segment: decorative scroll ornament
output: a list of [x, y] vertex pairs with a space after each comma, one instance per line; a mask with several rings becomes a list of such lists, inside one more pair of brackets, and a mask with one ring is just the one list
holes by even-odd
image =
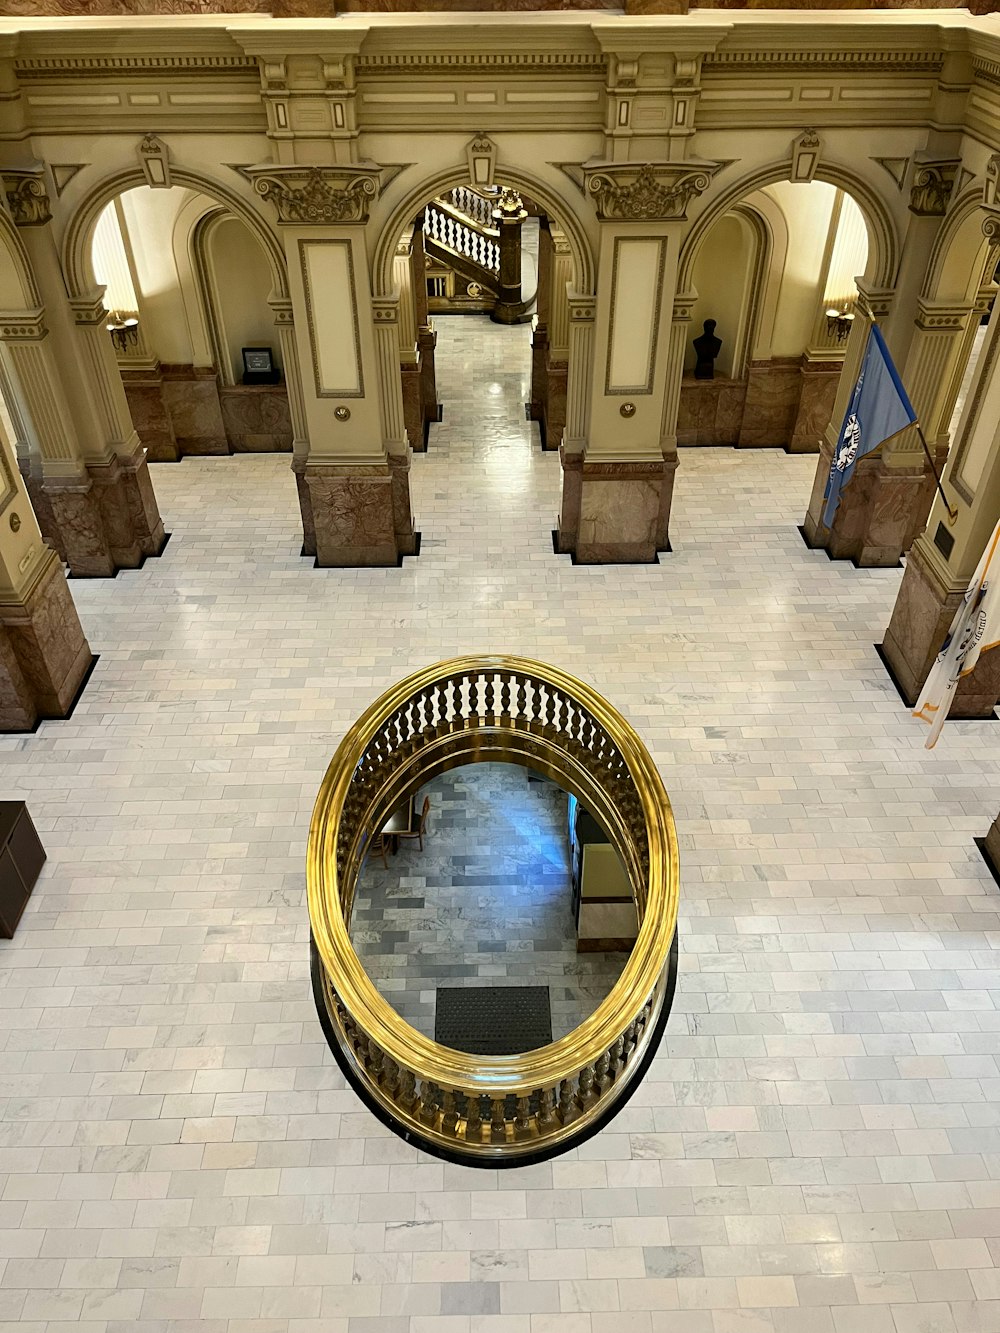
[[252, 176], [256, 192], [276, 205], [280, 224], [323, 224], [367, 223], [370, 206], [379, 193], [380, 168], [334, 167], [252, 169], [247, 173]]
[[13, 220], [17, 226], [34, 226], [46, 224], [51, 220], [50, 201], [40, 167], [21, 171], [4, 170], [3, 178], [7, 201]]
[[814, 129], [806, 129], [792, 144], [792, 160], [791, 181], [798, 183], [809, 183], [813, 181], [820, 163], [822, 148], [822, 142]]
[[919, 216], [943, 216], [948, 205], [959, 164], [958, 160], [917, 165], [910, 193], [910, 211]]
[[148, 186], [154, 189], [170, 189], [171, 185], [169, 150], [166, 144], [154, 134], [147, 134], [135, 149]]
[[983, 206], [992, 210], [1000, 210], [1000, 154], [993, 154], [986, 165], [983, 193]]
[[[637, 169], [634, 164], [608, 165], [596, 170], [585, 169], [587, 178], [587, 190], [594, 200], [601, 220], [635, 221], [684, 219], [690, 199], [704, 192], [710, 183], [715, 164], [692, 167], [684, 165], [654, 165], [648, 163]], [[634, 178], [626, 183], [621, 180], [622, 175], [630, 175]]]

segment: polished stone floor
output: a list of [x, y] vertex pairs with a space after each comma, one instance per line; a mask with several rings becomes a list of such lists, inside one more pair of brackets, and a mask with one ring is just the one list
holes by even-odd
[[401, 1016], [425, 1035], [435, 1037], [436, 988], [512, 985], [548, 986], [553, 1040], [577, 1027], [610, 991], [628, 957], [627, 951], [577, 954], [568, 835], [567, 793], [553, 783], [514, 765], [482, 764], [461, 768], [429, 782], [415, 797], [418, 813], [425, 798], [431, 803], [423, 851], [416, 840], [403, 839], [395, 853], [368, 857], [359, 882], [351, 922], [351, 939], [368, 975]]
[[[411, 474], [424, 549], [397, 570], [317, 570], [301, 558], [295, 491], [286, 456], [191, 460], [151, 469], [172, 542], [140, 572], [71, 585], [100, 664], [73, 718], [0, 743], [3, 797], [27, 797], [50, 857], [15, 939], [0, 946], [0, 1333], [660, 1333], [995, 1333], [1000, 1327], [1000, 893], [972, 845], [1000, 809], [1000, 751], [995, 723], [953, 722], [930, 752], [872, 650], [887, 622], [901, 573], [830, 562], [798, 537], [815, 459], [765, 451], [685, 450], [677, 476], [671, 554], [652, 567], [576, 568], [550, 551], [559, 460], [538, 450], [524, 421], [526, 332], [479, 325], [441, 331], [443, 421]], [[312, 800], [335, 745], [364, 706], [406, 671], [451, 654], [507, 650], [552, 660], [591, 682], [626, 713], [652, 751], [674, 803], [682, 852], [681, 980], [667, 1037], [647, 1079], [609, 1129], [569, 1155], [530, 1169], [472, 1172], [422, 1157], [375, 1122], [344, 1086], [317, 1024], [309, 989], [303, 861]]]

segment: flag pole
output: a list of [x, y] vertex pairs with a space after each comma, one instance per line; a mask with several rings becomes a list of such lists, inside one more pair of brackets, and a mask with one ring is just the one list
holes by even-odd
[[958, 516], [958, 510], [951, 506], [943, 489], [942, 480], [938, 473], [920, 422], [915, 419], [914, 424], [935, 480], [937, 490], [946, 508], [950, 524], [954, 524]]
[[[958, 516], [958, 510], [951, 506], [944, 491], [941, 477], [938, 473], [925, 436], [919, 420], [915, 419], [912, 423], [915, 427], [936, 484], [936, 489], [945, 506], [950, 524], [954, 525]], [[867, 318], [870, 325], [874, 325], [876, 321], [869, 311], [864, 307], [863, 312]]]

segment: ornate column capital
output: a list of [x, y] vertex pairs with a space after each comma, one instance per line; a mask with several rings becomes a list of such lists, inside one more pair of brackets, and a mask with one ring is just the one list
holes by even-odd
[[7, 202], [16, 226], [37, 226], [47, 224], [51, 219], [50, 201], [44, 177], [44, 169], [41, 164], [28, 168], [5, 168], [2, 173]]
[[367, 223], [370, 207], [379, 194], [382, 167], [372, 163], [343, 166], [311, 166], [268, 164], [246, 168], [245, 173], [253, 182], [255, 191], [276, 206], [279, 224], [303, 225], [362, 224]]
[[399, 299], [398, 294], [388, 296], [372, 297], [372, 305], [373, 321], [376, 326], [395, 325], [399, 318]]
[[675, 163], [623, 163], [602, 162], [583, 165], [587, 192], [595, 203], [600, 221], [652, 221], [685, 220], [688, 203], [707, 189], [718, 166], [715, 162]]
[[575, 293], [569, 293], [567, 299], [569, 310], [569, 319], [571, 324], [593, 323], [596, 316], [596, 297], [583, 295]]
[[860, 280], [858, 284], [857, 310], [870, 320], [876, 321], [886, 318], [891, 311], [896, 294], [893, 288], [878, 288]]
[[78, 298], [69, 298], [69, 305], [77, 326], [104, 326], [108, 319], [108, 312], [103, 301], [104, 288]]
[[925, 332], [954, 334], [964, 331], [967, 320], [974, 306], [970, 303], [940, 302], [920, 297], [917, 301], [916, 327]]
[[676, 293], [674, 299], [672, 318], [674, 323], [685, 322], [690, 322], [694, 306], [698, 299], [697, 295], [690, 293]]
[[294, 327], [294, 318], [292, 300], [288, 296], [279, 298], [273, 298], [267, 301], [274, 316], [273, 323], [279, 328], [283, 326]]
[[910, 193], [909, 210], [917, 216], [943, 216], [948, 205], [958, 170], [961, 164], [959, 158], [916, 162]]

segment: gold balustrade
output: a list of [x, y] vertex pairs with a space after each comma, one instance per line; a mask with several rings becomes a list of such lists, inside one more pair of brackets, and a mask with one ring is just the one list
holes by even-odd
[[[496, 1166], [546, 1157], [584, 1138], [620, 1108], [655, 1049], [672, 1001], [676, 972], [678, 853], [669, 801], [654, 763], [632, 727], [595, 690], [557, 669], [527, 658], [493, 656], [456, 658], [418, 671], [383, 694], [350, 729], [330, 763], [313, 809], [307, 857], [307, 893], [312, 932], [314, 992], [324, 1030], [343, 1071], [374, 1111], [397, 1131], [439, 1155], [473, 1164]], [[561, 783], [599, 819], [619, 854], [632, 883], [639, 925], [636, 942], [618, 981], [592, 1014], [564, 1038], [522, 1055], [497, 1057], [464, 1054], [439, 1045], [410, 1027], [376, 990], [350, 943], [349, 928], [356, 887], [368, 845], [393, 810], [431, 779], [455, 767], [476, 762], [507, 762], [529, 767]]]

